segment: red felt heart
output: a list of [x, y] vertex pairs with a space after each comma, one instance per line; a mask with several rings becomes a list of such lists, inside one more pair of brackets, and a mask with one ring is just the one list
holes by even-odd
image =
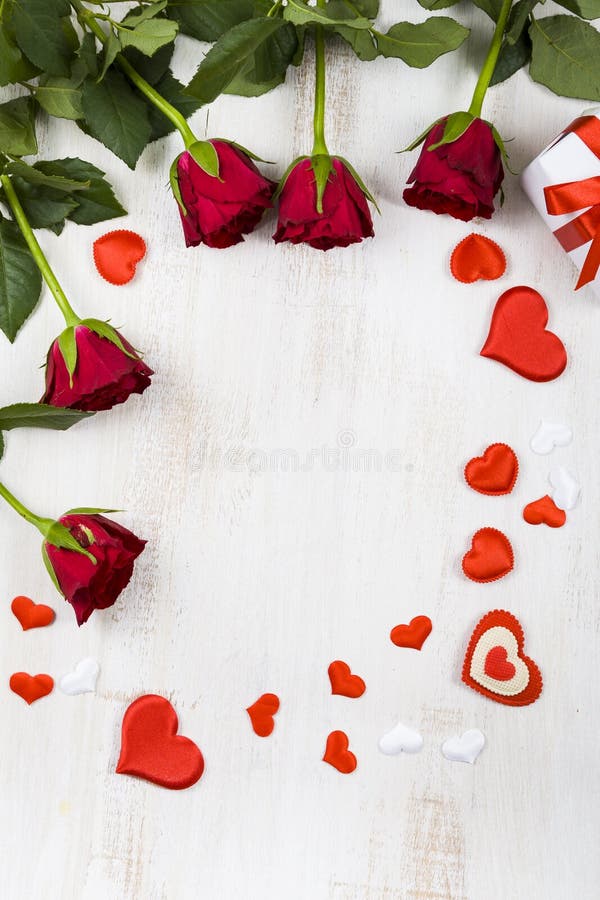
[[396, 646], [421, 650], [422, 646], [432, 630], [432, 623], [429, 617], [421, 615], [413, 618], [409, 624], [400, 624], [394, 627], [390, 633], [390, 639]]
[[246, 710], [250, 718], [253, 730], [258, 736], [267, 737], [273, 732], [275, 723], [273, 717], [278, 712], [280, 704], [279, 699], [275, 694], [269, 693], [265, 693], [253, 704]]
[[337, 730], [330, 733], [327, 738], [325, 752], [322, 760], [344, 774], [349, 774], [355, 770], [357, 766], [357, 760], [355, 755], [348, 749], [349, 745], [349, 741], [347, 735], [342, 731]]
[[500, 531], [489, 526], [476, 531], [472, 539], [471, 549], [463, 556], [462, 567], [464, 573], [469, 579], [483, 583], [490, 582], [501, 578], [513, 569], [514, 562], [514, 556], [510, 540]]
[[34, 603], [31, 599], [25, 596], [16, 596], [11, 603], [11, 610], [20, 623], [24, 631], [34, 628], [43, 627], [52, 623], [55, 617], [54, 610], [48, 606]]
[[480, 355], [502, 363], [527, 379], [540, 382], [550, 381], [558, 377], [567, 365], [567, 354], [562, 341], [553, 333], [545, 329], [548, 319], [548, 309], [542, 296], [531, 287], [519, 286], [508, 290], [498, 299], [492, 317], [489, 334]]
[[34, 676], [24, 672], [19, 672], [13, 674], [10, 678], [9, 685], [11, 690], [23, 699], [30, 705], [36, 701], [52, 692], [54, 685], [54, 681], [52, 677], [46, 674], [38, 674]]
[[137, 263], [144, 258], [146, 251], [146, 243], [140, 235], [130, 230], [116, 230], [107, 233], [96, 240], [93, 245], [93, 255], [97, 270], [104, 279], [115, 285], [123, 285], [129, 282], [135, 275]]
[[465, 684], [481, 694], [504, 705], [521, 706], [533, 703], [541, 694], [543, 683], [539, 668], [524, 652], [524, 636], [522, 628], [515, 616], [505, 610], [493, 610], [485, 615], [476, 626], [470, 639], [462, 670], [462, 679]]
[[345, 696], [351, 698], [358, 698], [365, 692], [366, 688], [364, 680], [359, 676], [351, 673], [350, 667], [344, 662], [340, 660], [336, 660], [329, 665], [328, 669], [328, 673], [331, 684], [332, 694]]
[[136, 776], [170, 789], [183, 789], [191, 786], [199, 780], [204, 770], [204, 761], [201, 751], [193, 741], [177, 733], [178, 717], [171, 703], [164, 697], [150, 694], [141, 696], [131, 703], [123, 716], [121, 750], [116, 773]]
[[554, 501], [549, 495], [546, 495], [530, 503], [523, 510], [523, 517], [526, 522], [533, 525], [545, 524], [553, 528], [557, 528], [563, 526], [566, 521], [566, 513], [556, 505]]
[[509, 446], [503, 443], [496, 443], [487, 447], [482, 456], [473, 458], [466, 464], [464, 472], [465, 478], [470, 487], [482, 494], [497, 496], [510, 493], [515, 485], [518, 473], [518, 461], [515, 453]]
[[480, 234], [472, 233], [457, 244], [452, 253], [450, 263], [452, 275], [459, 281], [465, 283], [472, 283], [480, 279], [494, 280], [502, 276], [506, 269], [506, 257], [499, 245], [490, 239]]

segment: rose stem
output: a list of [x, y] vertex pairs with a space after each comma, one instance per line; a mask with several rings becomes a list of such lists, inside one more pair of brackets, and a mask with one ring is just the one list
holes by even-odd
[[80, 317], [75, 313], [54, 273], [35, 236], [15, 191], [10, 179], [7, 175], [0, 175], [0, 182], [11, 210], [32, 255], [44, 279], [65, 319], [67, 326], [75, 326], [81, 321]]
[[53, 524], [53, 520], [41, 518], [33, 513], [26, 507], [0, 482], [0, 496], [20, 515], [28, 522], [34, 525], [45, 535], [48, 526]]
[[[324, 31], [322, 25], [316, 25], [315, 30], [315, 94], [314, 117], [314, 141], [312, 155], [330, 155], [324, 137], [325, 125], [326, 68], [325, 55], [325, 42]], [[325, 8], [325, 0], [317, 0], [317, 7]]]
[[[123, 55], [118, 53], [115, 60], [122, 71], [138, 89], [175, 127], [180, 133], [187, 150], [193, 144], [197, 142], [197, 138], [190, 129], [184, 116], [144, 79]], [[71, 0], [71, 5], [76, 11], [82, 25], [87, 25], [103, 45], [107, 42], [107, 36], [95, 18], [93, 12], [84, 7], [80, 0]]]
[[503, 0], [491, 43], [476, 85], [468, 112], [474, 116], [479, 117], [481, 113], [484, 98], [491, 81], [501, 47], [504, 33], [512, 5], [512, 0]]

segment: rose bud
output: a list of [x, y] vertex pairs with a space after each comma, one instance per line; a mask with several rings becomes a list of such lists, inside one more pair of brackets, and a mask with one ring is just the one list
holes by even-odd
[[237, 145], [224, 140], [198, 141], [176, 159], [171, 170], [171, 185], [179, 206], [186, 246], [196, 246], [203, 243], [212, 248], [226, 248], [244, 241], [243, 235], [253, 231], [266, 209], [272, 207], [272, 197], [276, 184], [263, 176], [252, 160], [250, 153]]
[[[469, 221], [475, 217], [490, 219], [494, 211], [494, 198], [501, 186], [504, 175], [502, 161], [503, 149], [501, 139], [491, 124], [467, 113], [457, 113], [436, 123], [428, 132], [418, 160], [408, 180], [413, 185], [404, 190], [403, 197], [408, 205], [440, 214], [447, 214], [464, 221]], [[460, 133], [452, 140], [453, 129]], [[465, 121], [470, 123], [461, 131]]]
[[45, 564], [57, 588], [74, 609], [78, 625], [82, 625], [96, 609], [104, 609], [112, 606], [131, 578], [135, 561], [144, 549], [146, 541], [138, 539], [133, 533], [95, 511], [89, 510], [73, 510], [63, 516], [48, 529], [42, 549]]
[[353, 169], [344, 159], [322, 155], [303, 157], [294, 163], [280, 186], [278, 226], [273, 238], [276, 243], [288, 241], [294, 244], [308, 243], [311, 247], [325, 251], [335, 247], [345, 247], [374, 235], [372, 219], [367, 200], [375, 202]]
[[141, 394], [149, 385], [153, 372], [141, 359], [134, 349], [119, 332], [106, 323], [95, 319], [87, 319], [67, 328], [53, 343], [47, 356], [46, 375], [46, 391], [40, 402], [55, 406], [90, 411], [106, 410], [125, 401], [133, 393]]

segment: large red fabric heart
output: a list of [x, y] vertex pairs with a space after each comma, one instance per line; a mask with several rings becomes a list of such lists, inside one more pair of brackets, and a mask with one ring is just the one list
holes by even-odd
[[273, 732], [275, 723], [274, 719], [274, 715], [278, 712], [280, 704], [279, 698], [274, 693], [265, 693], [246, 710], [250, 718], [253, 730], [258, 736], [267, 737]]
[[523, 511], [523, 517], [526, 522], [533, 525], [545, 524], [553, 528], [562, 527], [566, 521], [566, 513], [556, 505], [554, 501], [549, 495], [545, 496], [526, 505]]
[[11, 603], [11, 610], [20, 623], [23, 630], [25, 631], [33, 628], [44, 627], [51, 624], [54, 620], [55, 614], [54, 610], [48, 606], [34, 603], [31, 599], [25, 596], [16, 596]]
[[135, 275], [137, 263], [143, 259], [146, 253], [146, 244], [142, 237], [133, 231], [120, 229], [109, 232], [97, 239], [93, 245], [93, 254], [96, 267], [100, 275], [109, 282], [115, 285], [123, 285], [129, 282]]
[[501, 704], [512, 706], [522, 706], [531, 704], [540, 696], [543, 684], [539, 668], [524, 652], [524, 636], [522, 628], [515, 616], [505, 610], [494, 610], [487, 613], [476, 626], [470, 639], [463, 664], [462, 679], [464, 683], [479, 693]]
[[432, 623], [429, 617], [421, 615], [413, 618], [409, 624], [399, 624], [392, 629], [390, 635], [390, 639], [396, 646], [420, 650], [432, 630]]
[[36, 701], [52, 692], [54, 685], [54, 681], [52, 677], [46, 674], [38, 674], [34, 676], [24, 672], [13, 673], [10, 679], [9, 684], [11, 690], [23, 699], [30, 705]]
[[464, 573], [469, 579], [482, 583], [486, 583], [500, 579], [513, 569], [514, 561], [514, 556], [510, 540], [500, 531], [489, 526], [476, 531], [472, 539], [471, 549], [463, 556], [462, 567]]
[[483, 455], [470, 460], [465, 467], [464, 473], [467, 483], [476, 491], [483, 494], [496, 496], [510, 493], [515, 485], [518, 473], [518, 461], [515, 453], [509, 446], [503, 443], [496, 443], [487, 447]]
[[494, 280], [502, 276], [506, 269], [506, 258], [504, 253], [497, 243], [480, 234], [473, 233], [468, 235], [456, 245], [451, 255], [450, 266], [452, 275], [459, 281], [465, 283], [472, 283], [480, 279], [489, 280]]
[[164, 697], [150, 694], [141, 696], [131, 703], [124, 715], [122, 726], [122, 737], [120, 757], [116, 769], [117, 773], [136, 776], [170, 789], [183, 789], [191, 786], [199, 780], [204, 770], [204, 760], [201, 752], [195, 743], [188, 738], [177, 734], [178, 717], [171, 703]]
[[349, 745], [349, 741], [347, 735], [342, 731], [337, 730], [332, 732], [328, 735], [323, 761], [334, 767], [340, 772], [344, 774], [349, 774], [355, 770], [357, 766], [357, 760], [355, 754], [348, 749]]
[[492, 317], [489, 333], [480, 355], [498, 361], [529, 380], [544, 382], [557, 378], [567, 366], [567, 355], [563, 343], [556, 335], [545, 328], [548, 321], [548, 309], [542, 296], [532, 288], [519, 285], [508, 290], [498, 299]]
[[364, 694], [366, 687], [364, 680], [359, 676], [352, 673], [348, 664], [340, 660], [336, 660], [329, 665], [328, 670], [332, 694], [339, 695], [351, 698], [357, 698]]

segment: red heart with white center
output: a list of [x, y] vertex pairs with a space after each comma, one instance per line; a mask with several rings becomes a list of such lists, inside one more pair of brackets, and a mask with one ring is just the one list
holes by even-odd
[[519, 622], [509, 611], [495, 610], [486, 614], [477, 625], [471, 637], [465, 657], [462, 673], [463, 682], [479, 693], [502, 704], [512, 706], [524, 706], [535, 702], [542, 692], [542, 676], [535, 662], [524, 654], [524, 634]]

